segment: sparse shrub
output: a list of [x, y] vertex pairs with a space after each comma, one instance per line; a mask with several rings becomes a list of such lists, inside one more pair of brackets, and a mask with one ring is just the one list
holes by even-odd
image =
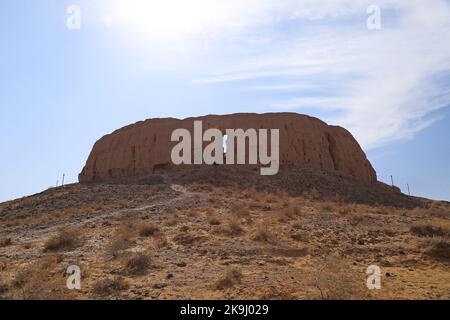
[[241, 271], [236, 268], [234, 268], [227, 271], [224, 277], [220, 279], [215, 283], [214, 288], [217, 290], [221, 290], [232, 287], [233, 286], [240, 283], [243, 276]]
[[241, 235], [244, 231], [238, 219], [231, 219], [228, 223], [227, 230], [230, 235]]
[[267, 225], [263, 224], [259, 224], [261, 225], [258, 225], [257, 229], [253, 238], [253, 240], [263, 242], [270, 242], [274, 241], [274, 237], [270, 231]]
[[165, 220], [165, 225], [168, 226], [174, 226], [178, 223], [177, 216], [173, 215], [171, 217], [167, 218], [166, 222]]
[[436, 224], [428, 223], [420, 223], [413, 225], [410, 229], [411, 233], [412, 233], [420, 237], [434, 237], [449, 236], [450, 234], [449, 230], [443, 229], [445, 228]]
[[78, 234], [75, 230], [61, 229], [55, 237], [48, 239], [44, 246], [44, 251], [54, 252], [63, 250], [70, 251], [79, 245], [79, 238]]
[[364, 215], [360, 213], [354, 213], [350, 215], [348, 219], [350, 223], [350, 225], [355, 226], [361, 223], [364, 219]]
[[11, 238], [3, 238], [5, 239], [0, 239], [0, 247], [4, 247], [12, 245], [12, 241]]
[[114, 239], [110, 244], [108, 248], [109, 253], [111, 254], [114, 259], [118, 258], [120, 254], [123, 250], [125, 250], [130, 247], [131, 243], [131, 241], [127, 239], [124, 239], [120, 238], [118, 239]]
[[148, 269], [151, 265], [151, 261], [150, 257], [146, 254], [142, 253], [137, 253], [132, 256], [128, 259], [127, 260], [124, 267], [124, 272], [129, 275], [141, 275], [145, 274]]
[[185, 214], [187, 217], [191, 217], [192, 218], [197, 217], [199, 216], [199, 212], [196, 210], [188, 210], [190, 211], [186, 211]]
[[162, 234], [161, 234], [156, 237], [155, 237], [154, 241], [156, 248], [160, 249], [162, 248], [166, 248], [170, 246], [170, 245], [166, 237]]
[[139, 231], [139, 235], [142, 237], [148, 237], [153, 236], [160, 232], [160, 229], [156, 226], [152, 224], [145, 224], [147, 225], [142, 226]]
[[220, 225], [221, 223], [221, 221], [216, 217], [209, 217], [208, 222], [209, 224], [214, 225]]
[[337, 208], [337, 212], [342, 215], [346, 215], [351, 213], [353, 212], [351, 208], [348, 206], [341, 206]]
[[231, 213], [238, 218], [246, 218], [250, 217], [250, 212], [240, 204], [233, 204], [231, 208]]
[[348, 262], [342, 258], [335, 256], [333, 256], [322, 260], [318, 267], [312, 283], [312, 286], [318, 290], [319, 298], [323, 300], [337, 300], [360, 299], [364, 296], [365, 292], [364, 283], [364, 275], [359, 276], [353, 272]]
[[112, 295], [121, 291], [127, 290], [129, 286], [128, 285], [123, 278], [119, 277], [112, 279], [107, 279], [101, 280], [95, 283], [93, 287], [93, 290], [95, 294], [103, 296], [108, 296]]
[[426, 252], [426, 254], [437, 259], [450, 260], [450, 241], [447, 240], [442, 238], [438, 238], [434, 239], [431, 246]]
[[184, 233], [189, 231], [190, 227], [189, 229], [189, 226], [185, 225], [183, 225], [177, 229], [181, 232], [185, 232]]
[[186, 245], [184, 246], [191, 245], [195, 242], [199, 241], [203, 239], [203, 237], [199, 236], [194, 236], [188, 233], [180, 233], [173, 238], [174, 242], [180, 245]]

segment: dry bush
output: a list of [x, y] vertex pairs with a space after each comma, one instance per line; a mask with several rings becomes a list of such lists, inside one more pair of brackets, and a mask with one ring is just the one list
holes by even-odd
[[123, 270], [125, 274], [134, 276], [141, 275], [145, 274], [147, 270], [151, 267], [151, 261], [150, 257], [146, 254], [142, 253], [136, 253], [138, 254], [134, 254], [126, 260]]
[[360, 213], [353, 213], [348, 216], [348, 220], [350, 224], [350, 225], [355, 226], [359, 225], [364, 219], [364, 214]]
[[4, 239], [0, 239], [0, 247], [4, 247], [12, 245], [12, 241], [11, 238], [2, 238]]
[[434, 258], [444, 260], [450, 260], [450, 241], [441, 237], [436, 237], [432, 239], [431, 240], [429, 244], [429, 248], [424, 252], [428, 255]]
[[273, 242], [275, 241], [275, 237], [274, 236], [267, 225], [268, 224], [262, 224], [258, 225], [255, 233], [253, 237], [253, 240], [263, 242]]
[[294, 206], [289, 206], [282, 210], [281, 212], [277, 213], [277, 220], [282, 223], [284, 223], [288, 222], [292, 219], [296, 217], [300, 214], [300, 211], [298, 207]]
[[16, 273], [9, 289], [9, 293], [13, 299], [36, 300], [74, 299], [74, 292], [67, 290], [66, 283], [66, 277], [57, 276], [61, 270], [59, 266], [57, 257], [53, 255], [50, 255], [34, 261]]
[[160, 234], [154, 238], [154, 242], [155, 246], [157, 249], [168, 248], [170, 247], [170, 245], [168, 241], [166, 236], [162, 234]]
[[435, 203], [431, 203], [428, 207], [424, 208], [417, 208], [413, 210], [415, 214], [422, 215], [430, 216], [447, 219], [450, 218], [450, 211], [449, 207], [442, 203], [434, 202]]
[[121, 291], [127, 290], [129, 287], [125, 280], [121, 277], [117, 277], [113, 279], [107, 279], [101, 280], [95, 283], [93, 287], [93, 290], [95, 294], [102, 296], [110, 296], [115, 294]]
[[226, 232], [227, 234], [235, 236], [240, 235], [244, 233], [244, 229], [242, 227], [239, 220], [237, 219], [233, 219], [233, 218], [229, 220], [227, 225]]
[[337, 256], [333, 256], [322, 259], [312, 281], [312, 287], [318, 291], [318, 297], [323, 300], [339, 300], [360, 299], [365, 296], [365, 275], [360, 275], [352, 271], [349, 262]]
[[159, 227], [156, 226], [150, 223], [148, 223], [141, 227], [139, 231], [139, 235], [142, 237], [149, 237], [157, 235], [160, 231]]
[[216, 217], [212, 216], [208, 218], [208, 223], [212, 225], [220, 225], [221, 223], [221, 221]]
[[232, 268], [227, 271], [223, 278], [220, 279], [215, 283], [214, 288], [217, 290], [221, 290], [232, 287], [237, 284], [241, 283], [242, 277], [243, 277], [242, 273], [239, 269], [235, 268]]
[[171, 227], [169, 226], [174, 226], [178, 223], [177, 216], [175, 215], [171, 215], [173, 216], [168, 217], [164, 223], [165, 225]]
[[203, 240], [203, 237], [201, 236], [194, 236], [190, 234], [185, 232], [182, 232], [180, 233], [173, 238], [174, 242], [180, 245], [188, 246], [194, 244], [192, 243], [197, 242]]
[[47, 241], [44, 245], [44, 251], [48, 252], [65, 251], [70, 251], [74, 249], [80, 245], [80, 240], [78, 232], [72, 229], [61, 229], [57, 235], [47, 240]]
[[342, 215], [344, 215], [351, 214], [355, 212], [355, 207], [354, 205], [344, 204], [345, 205], [341, 205], [336, 208], [336, 212]]
[[131, 246], [132, 242], [131, 241], [127, 239], [123, 239], [119, 238], [120, 239], [115, 239], [109, 244], [108, 249], [107, 249], [110, 255], [115, 259], [119, 257], [122, 251], [126, 250], [127, 249]]
[[450, 236], [450, 230], [446, 228], [447, 227], [443, 224], [433, 223], [419, 223], [414, 225], [410, 228], [410, 232], [420, 237], [439, 237]]
[[231, 211], [232, 215], [236, 216], [238, 218], [247, 218], [251, 215], [249, 211], [240, 204], [233, 204], [230, 211]]
[[128, 226], [122, 226], [115, 232], [114, 236], [107, 249], [107, 250], [111, 255], [114, 259], [118, 258], [122, 252], [130, 247], [134, 242], [133, 238], [136, 236], [136, 228]]
[[185, 215], [188, 217], [195, 218], [193, 217], [198, 217], [200, 215], [198, 211], [196, 210], [188, 210], [190, 211], [185, 211]]

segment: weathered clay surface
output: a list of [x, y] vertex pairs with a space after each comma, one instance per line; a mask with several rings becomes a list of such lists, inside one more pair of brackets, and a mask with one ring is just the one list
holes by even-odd
[[105, 181], [120, 178], [145, 175], [150, 174], [159, 169], [168, 169], [175, 168], [171, 161], [171, 151], [176, 142], [170, 142], [173, 130], [180, 128], [189, 129], [193, 134], [193, 124], [195, 120], [203, 120], [203, 131], [213, 127], [221, 130], [242, 128], [267, 129], [280, 129], [280, 171], [285, 166], [299, 165], [316, 167], [325, 170], [337, 171], [354, 177], [361, 181], [372, 183], [377, 180], [376, 173], [357, 142], [349, 132], [341, 127], [331, 126], [320, 120], [312, 117], [291, 113], [271, 113], [269, 114], [249, 114], [213, 115], [182, 120], [170, 118], [160, 119], [151, 119], [127, 126], [103, 137], [95, 144], [85, 166], [79, 176], [79, 182]]

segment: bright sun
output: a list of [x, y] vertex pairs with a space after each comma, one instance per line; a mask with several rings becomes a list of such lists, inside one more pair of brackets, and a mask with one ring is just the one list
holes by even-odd
[[114, 2], [106, 4], [110, 10], [110, 14], [108, 14], [108, 22], [112, 24], [118, 24], [123, 25], [142, 36], [149, 37], [156, 39], [161, 38], [170, 38], [174, 39], [189, 36], [195, 34], [203, 33], [229, 22], [228, 20], [232, 14], [234, 1], [190, 0], [115, 0]]

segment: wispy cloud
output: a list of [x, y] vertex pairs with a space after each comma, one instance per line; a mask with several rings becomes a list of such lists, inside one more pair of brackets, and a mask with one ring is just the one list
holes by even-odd
[[[450, 5], [446, 0], [414, 1], [344, 1], [300, 1], [265, 1], [265, 9], [256, 12], [262, 17], [252, 16], [251, 22], [265, 23], [273, 26], [272, 38], [262, 46], [266, 49], [245, 58], [236, 59], [224, 65], [222, 70], [218, 69], [216, 74], [195, 80], [196, 84], [217, 85], [224, 83], [235, 83], [242, 87], [257, 90], [290, 91], [291, 97], [266, 101], [266, 105], [272, 109], [297, 110], [314, 107], [333, 111], [326, 120], [342, 125], [351, 130], [365, 148], [370, 149], [391, 141], [410, 137], [439, 119], [432, 112], [450, 105], [449, 79], [450, 73]], [[370, 31], [365, 28], [366, 8], [374, 2], [382, 8], [383, 30]], [[324, 89], [319, 93], [310, 94], [306, 86]], [[284, 24], [298, 24], [299, 31], [294, 32]], [[254, 82], [264, 80], [264, 85]]]

